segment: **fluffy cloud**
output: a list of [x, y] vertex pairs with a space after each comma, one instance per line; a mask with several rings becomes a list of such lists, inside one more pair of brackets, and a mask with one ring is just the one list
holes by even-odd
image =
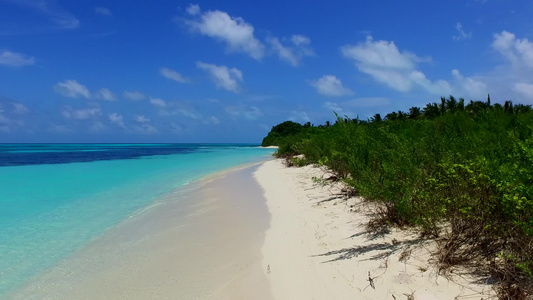
[[108, 115], [108, 119], [113, 123], [117, 124], [118, 126], [122, 128], [126, 128], [123, 120], [123, 116], [117, 113], [113, 113]]
[[533, 84], [521, 82], [514, 84], [513, 89], [516, 92], [528, 98], [533, 98]]
[[458, 34], [453, 36], [453, 40], [459, 41], [460, 40], [471, 39], [472, 37], [472, 33], [468, 33], [464, 31], [462, 24], [459, 22], [457, 22], [456, 27], [457, 33]]
[[25, 66], [34, 65], [35, 63], [35, 58], [19, 53], [3, 50], [4, 51], [0, 51], [0, 65], [14, 66], [18, 67], [19, 66]]
[[[186, 24], [194, 31], [206, 36], [219, 40], [226, 44], [229, 51], [246, 53], [256, 60], [260, 60], [264, 55], [264, 45], [254, 37], [254, 27], [246, 22], [240, 17], [231, 17], [225, 12], [217, 11], [208, 11], [202, 14], [196, 19], [186, 21]], [[200, 14], [200, 8], [195, 6], [190, 6], [187, 10], [189, 14], [194, 16]]]
[[198, 14], [200, 13], [200, 9], [199, 5], [195, 4], [190, 4], [187, 8], [186, 10], [188, 14], [193, 16]]
[[161, 75], [166, 78], [180, 83], [187, 83], [191, 82], [186, 78], [182, 76], [179, 72], [163, 67], [159, 69]]
[[291, 38], [292, 43], [298, 46], [303, 45], [309, 45], [310, 43], [310, 38], [306, 36], [300, 35], [293, 35]]
[[88, 108], [76, 110], [69, 106], [65, 106], [62, 112], [63, 117], [67, 119], [80, 120], [94, 119], [95, 118], [101, 115], [101, 111], [100, 108]]
[[469, 97], [478, 99], [482, 98], [488, 94], [488, 89], [487, 85], [483, 82], [470, 77], [465, 77], [460, 74], [459, 70], [455, 69], [452, 72], [452, 76], [457, 80], [457, 84], [459, 85], [461, 93]]
[[154, 106], [161, 108], [163, 108], [167, 106], [166, 102], [162, 99], [158, 98], [154, 98], [150, 97], [150, 103]]
[[65, 80], [67, 81], [57, 83], [54, 87], [54, 90], [58, 93], [66, 97], [74, 98], [83, 97], [87, 99], [91, 97], [89, 90], [83, 85], [79, 83], [75, 80]]
[[116, 101], [117, 99], [117, 98], [110, 90], [106, 88], [101, 88], [95, 95], [94, 94], [95, 98], [104, 100], [109, 101]]
[[197, 67], [207, 72], [217, 87], [227, 90], [232, 92], [239, 93], [241, 89], [238, 83], [243, 81], [243, 76], [241, 71], [235, 68], [229, 68], [225, 66], [217, 66], [213, 64], [209, 64], [199, 61], [197, 63]]
[[492, 71], [479, 77], [490, 87], [490, 92], [494, 99], [502, 98], [515, 100], [525, 104], [533, 104], [533, 95], [530, 89], [532, 81], [527, 78], [533, 78], [533, 42], [525, 38], [517, 38], [512, 32], [505, 31], [493, 35], [492, 49], [504, 58], [504, 62]]
[[311, 85], [316, 88], [318, 93], [323, 95], [332, 97], [336, 97], [353, 94], [353, 91], [343, 86], [341, 80], [332, 75], [325, 75], [317, 80], [310, 81]]
[[414, 86], [418, 86], [433, 94], [444, 95], [451, 93], [451, 88], [448, 82], [441, 80], [433, 82], [426, 78], [425, 74], [415, 69], [418, 62], [430, 61], [426, 58], [421, 58], [410, 52], [400, 52], [394, 42], [382, 41], [375, 41], [369, 36], [364, 43], [356, 45], [346, 45], [341, 48], [342, 53], [346, 58], [354, 60], [359, 71], [370, 75], [377, 81], [384, 84], [397, 91], [406, 92], [412, 90]]
[[132, 101], [137, 101], [144, 100], [148, 97], [146, 95], [138, 91], [124, 91], [123, 94], [124, 98], [125, 98]]
[[533, 69], [533, 43], [526, 38], [522, 39], [517, 39], [514, 34], [506, 31], [502, 31], [502, 33], [494, 35], [494, 40], [492, 44], [492, 47], [499, 52], [509, 60], [515, 67], [519, 67], [523, 65]]
[[292, 42], [293, 46], [286, 46], [282, 44], [278, 38], [273, 37], [266, 40], [270, 45], [272, 50], [276, 53], [281, 60], [286, 62], [294, 66], [298, 66], [301, 60], [304, 56], [310, 56], [315, 55], [313, 51], [310, 47], [310, 40], [308, 37], [301, 35], [293, 35], [290, 41]]

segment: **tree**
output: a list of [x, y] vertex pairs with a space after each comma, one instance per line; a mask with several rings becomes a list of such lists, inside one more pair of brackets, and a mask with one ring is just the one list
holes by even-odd
[[381, 115], [379, 113], [375, 114], [371, 119], [371, 122], [375, 123], [383, 121]]
[[422, 114], [420, 108], [418, 107], [411, 107], [409, 110], [409, 119], [415, 119], [421, 115]]
[[440, 115], [440, 111], [439, 107], [437, 103], [428, 103], [425, 107], [423, 111], [423, 114], [426, 118], [431, 119], [438, 117]]
[[465, 108], [464, 102], [465, 102], [464, 98], [460, 98], [457, 104], [457, 110], [459, 110], [463, 111]]
[[385, 117], [386, 120], [390, 121], [394, 121], [398, 119], [398, 113], [394, 112], [390, 112], [392, 113], [387, 114]]
[[512, 113], [514, 112], [513, 109], [513, 105], [512, 101], [508, 100], [509, 101], [505, 101], [504, 106], [504, 111], [508, 113]]
[[450, 95], [448, 100], [446, 100], [445, 107], [445, 111], [455, 112], [454, 111], [456, 110], [457, 106], [457, 102], [453, 96], [451, 95]]
[[303, 128], [301, 124], [290, 121], [286, 121], [273, 127], [266, 137], [263, 139], [262, 146], [272, 146], [274, 145], [279, 146], [279, 141], [286, 137], [291, 135], [295, 135], [301, 132]]

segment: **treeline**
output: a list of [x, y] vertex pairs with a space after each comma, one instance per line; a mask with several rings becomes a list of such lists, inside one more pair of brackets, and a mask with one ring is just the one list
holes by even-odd
[[[263, 142], [263, 146], [279, 145], [278, 155], [297, 165], [314, 164], [325, 165], [354, 188], [356, 192], [370, 201], [377, 201], [381, 208], [378, 221], [401, 226], [416, 226], [439, 241], [439, 260], [441, 268], [459, 264], [471, 264], [497, 275], [501, 281], [498, 290], [502, 299], [530, 299], [533, 295], [533, 112], [530, 105], [515, 105], [509, 100], [503, 105], [490, 103], [490, 97], [485, 101], [471, 101], [465, 105], [465, 101], [451, 96], [438, 103], [429, 103], [422, 109], [414, 106], [407, 112], [391, 112], [383, 118], [378, 114], [368, 120], [353, 119], [338, 117], [337, 123], [314, 126], [309, 123], [303, 125], [289, 121], [274, 126]], [[301, 153], [303, 158], [294, 158]]]

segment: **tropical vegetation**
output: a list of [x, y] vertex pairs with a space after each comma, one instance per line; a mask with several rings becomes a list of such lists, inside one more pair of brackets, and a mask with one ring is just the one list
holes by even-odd
[[483, 268], [499, 278], [498, 291], [501, 299], [530, 299], [533, 295], [533, 112], [530, 105], [515, 105], [510, 101], [491, 104], [489, 95], [487, 101], [466, 101], [451, 96], [437, 103], [429, 103], [424, 108], [412, 107], [408, 112], [396, 111], [382, 117], [379, 113], [367, 120], [337, 116], [337, 123], [315, 126], [309, 123], [303, 125], [289, 121], [274, 126], [263, 142], [263, 146], [278, 145], [277, 155], [296, 165], [315, 164], [326, 166], [364, 198], [381, 206], [378, 222], [391, 225], [417, 227], [427, 236], [432, 236], [439, 241], [439, 260], [441, 268], [461, 264]]

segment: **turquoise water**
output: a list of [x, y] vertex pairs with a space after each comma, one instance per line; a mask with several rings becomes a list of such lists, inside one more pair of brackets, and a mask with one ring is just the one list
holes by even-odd
[[0, 297], [30, 280], [100, 235], [106, 230], [147, 206], [160, 197], [200, 177], [238, 165], [267, 160], [274, 150], [240, 145], [140, 145], [0, 145], [0, 161], [7, 165], [0, 168]]

